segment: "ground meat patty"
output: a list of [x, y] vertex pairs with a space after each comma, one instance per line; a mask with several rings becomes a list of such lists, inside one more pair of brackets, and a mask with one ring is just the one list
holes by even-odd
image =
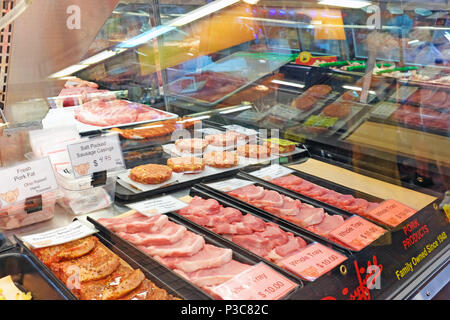
[[205, 162], [202, 158], [194, 157], [179, 157], [177, 158], [169, 158], [167, 161], [167, 166], [168, 166], [175, 172], [196, 171], [200, 171], [204, 170], [205, 166]]
[[311, 95], [303, 94], [302, 95], [292, 101], [291, 106], [301, 110], [307, 111], [311, 109], [317, 101], [317, 99]]
[[175, 141], [175, 146], [178, 150], [182, 152], [197, 153], [202, 153], [208, 145], [208, 141], [205, 139], [193, 138], [191, 139], [179, 139]]
[[205, 164], [212, 167], [221, 168], [228, 168], [236, 166], [238, 164], [239, 160], [237, 153], [235, 152], [214, 151], [209, 153], [204, 154], [203, 158], [205, 162]]
[[148, 164], [142, 165], [136, 167], [131, 170], [129, 175], [130, 179], [136, 182], [146, 184], [159, 184], [170, 179], [172, 175], [172, 169], [168, 166], [156, 164]]
[[360, 99], [360, 92], [355, 91], [351, 90], [347, 91], [341, 96], [341, 98], [342, 100], [347, 101], [359, 101]]
[[331, 103], [322, 110], [322, 114], [325, 116], [332, 117], [336, 117], [341, 119], [345, 118], [350, 114], [351, 108], [351, 104], [345, 103]]
[[249, 158], [267, 158], [269, 157], [271, 153], [271, 149], [266, 145], [251, 144], [248, 144], [244, 145], [238, 146], [236, 150], [238, 155], [241, 156]]
[[245, 140], [246, 136], [237, 132], [231, 131], [226, 131], [225, 133], [215, 134], [205, 136], [205, 138], [211, 146], [219, 146], [223, 147], [228, 146], [232, 146], [236, 144], [238, 140]]
[[305, 93], [306, 93], [313, 96], [317, 98], [322, 98], [329, 94], [332, 90], [332, 87], [328, 85], [314, 85], [305, 91]]

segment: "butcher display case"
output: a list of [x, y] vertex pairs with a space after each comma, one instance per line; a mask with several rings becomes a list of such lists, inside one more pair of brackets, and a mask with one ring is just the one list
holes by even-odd
[[[17, 250], [9, 259], [25, 256], [69, 300], [84, 296], [64, 282], [71, 260], [39, 261], [43, 256], [23, 239], [44, 238], [52, 243], [60, 229], [77, 222], [95, 229], [95, 238], [128, 263], [131, 270], [141, 269], [147, 280], [136, 281], [136, 290], [151, 280], [175, 300], [269, 299], [276, 300], [373, 300], [450, 298], [448, 291], [450, 247], [448, 237], [450, 230], [450, 9], [447, 1], [279, 0], [98, 0], [94, 1], [2, 0], [1, 28], [3, 89], [0, 104], [0, 218], [10, 221], [7, 228], [0, 225], [0, 250]], [[239, 287], [253, 270], [265, 270], [274, 280], [265, 290]], [[77, 238], [55, 246], [75, 245], [80, 262], [98, 252], [90, 237], [77, 248]], [[47, 193], [62, 194], [51, 203], [51, 215], [38, 219]], [[120, 283], [116, 268], [102, 278]], [[21, 222], [8, 208], [20, 205]], [[102, 294], [118, 295], [107, 287]], [[137, 290], [133, 298], [143, 297]]]

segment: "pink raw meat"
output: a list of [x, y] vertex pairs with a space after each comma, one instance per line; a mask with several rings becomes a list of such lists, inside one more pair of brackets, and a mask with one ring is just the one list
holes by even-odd
[[226, 208], [221, 207], [219, 212], [217, 214], [209, 215], [205, 214], [201, 215], [201, 212], [197, 212], [198, 214], [194, 214], [184, 215], [184, 217], [189, 219], [194, 222], [200, 225], [208, 227], [214, 227], [218, 225], [227, 224], [233, 223], [241, 221], [243, 217], [241, 212], [238, 210], [230, 207]]
[[341, 194], [337, 192], [332, 190], [328, 190], [325, 194], [318, 196], [314, 199], [328, 203], [332, 205], [336, 205], [338, 202]]
[[163, 257], [155, 256], [153, 257], [171, 269], [178, 269], [184, 272], [193, 272], [201, 269], [219, 267], [227, 263], [232, 260], [232, 249], [222, 248], [209, 244], [205, 244], [205, 246], [197, 253], [191, 256], [187, 257]]
[[239, 198], [246, 202], [253, 200], [259, 199], [263, 196], [264, 192], [264, 188], [257, 186], [253, 185], [249, 185], [242, 188], [241, 188], [228, 192], [231, 196]]
[[225, 222], [223, 223], [218, 224], [211, 228], [212, 231], [219, 234], [250, 234], [254, 231], [253, 230], [250, 226], [246, 225], [242, 222], [238, 222], [230, 223]]
[[200, 197], [196, 196], [190, 201], [188, 206], [177, 211], [181, 215], [185, 215], [189, 214], [194, 215], [204, 215], [217, 214], [221, 207], [219, 203], [214, 199], [204, 199]]
[[243, 216], [242, 222], [247, 226], [251, 228], [252, 230], [257, 231], [264, 231], [266, 227], [266, 225], [265, 221], [260, 218], [254, 216], [250, 214], [245, 214], [247, 215]]
[[305, 247], [307, 244], [303, 238], [294, 236], [292, 233], [288, 233], [288, 242], [283, 245], [277, 247], [272, 250], [267, 254], [266, 258], [275, 262], [279, 262], [278, 261], [295, 253], [299, 250]]
[[294, 216], [279, 216], [298, 225], [304, 227], [310, 226], [321, 223], [325, 215], [325, 212], [323, 208], [316, 208], [308, 205], [304, 205], [301, 210], [300, 213]]
[[274, 247], [274, 243], [268, 239], [263, 237], [259, 231], [259, 233], [255, 233], [247, 235], [233, 235], [232, 242], [262, 257], [266, 256]]
[[312, 198], [316, 198], [323, 195], [327, 193], [328, 189], [320, 187], [321, 186], [314, 186], [309, 190], [305, 190], [301, 193]]
[[311, 189], [316, 185], [306, 180], [302, 180], [304, 181], [300, 184], [293, 185], [289, 185], [287, 188], [296, 192], [302, 193]]
[[364, 214], [369, 204], [369, 203], [367, 200], [359, 198], [355, 198], [355, 200], [349, 205], [344, 206], [343, 209], [348, 211], [351, 212], [359, 214]]
[[271, 190], [264, 190], [263, 196], [259, 199], [249, 201], [251, 202], [249, 203], [257, 207], [279, 207], [283, 206], [283, 200], [282, 195], [275, 191]]
[[149, 217], [142, 214], [138, 212], [135, 212], [131, 214], [124, 217], [104, 218], [100, 218], [96, 221], [108, 228], [112, 226], [119, 224], [127, 223], [137, 221], [144, 221], [148, 219]]
[[259, 235], [266, 239], [270, 240], [272, 243], [269, 245], [272, 247], [279, 246], [284, 244], [287, 243], [288, 239], [287, 233], [281, 229], [280, 228], [279, 226], [273, 223], [267, 221], [265, 230], [261, 232], [255, 232], [256, 235]]
[[271, 213], [283, 215], [296, 215], [300, 212], [302, 204], [300, 200], [295, 200], [291, 198], [287, 197], [283, 197], [283, 206], [279, 207], [272, 207], [270, 206], [264, 207], [264, 211], [265, 210]]
[[247, 270], [252, 266], [245, 264], [241, 263], [235, 260], [232, 260], [227, 263], [219, 267], [203, 269], [196, 271], [187, 273], [177, 269], [173, 270], [198, 286], [201, 287], [218, 285], [227, 281], [243, 271]]
[[222, 217], [223, 219], [229, 223], [231, 223], [235, 222], [242, 221], [243, 217], [242, 212], [237, 209], [230, 207], [221, 207], [218, 216]]
[[205, 241], [203, 237], [192, 232], [187, 231], [181, 240], [169, 245], [153, 246], [139, 246], [139, 250], [140, 249], [151, 256], [157, 255], [161, 257], [171, 257], [190, 256], [195, 254], [201, 250], [205, 246]]
[[326, 238], [328, 238], [329, 232], [335, 229], [344, 223], [344, 220], [342, 216], [338, 215], [330, 215], [326, 214], [323, 220], [320, 224], [318, 224], [308, 227], [309, 230]]
[[136, 233], [154, 233], [160, 231], [169, 221], [167, 215], [159, 215], [151, 217], [146, 217], [146, 219], [138, 218], [133, 221], [115, 224], [110, 226], [110, 229], [115, 232]]
[[368, 206], [365, 211], [365, 214], [367, 214], [372, 210], [379, 206], [381, 204], [373, 202], [369, 202]]
[[351, 195], [343, 195], [343, 194], [339, 196], [337, 203], [338, 206], [341, 207], [346, 206], [351, 204], [356, 199]]
[[302, 184], [303, 180], [303, 179], [298, 177], [294, 175], [289, 175], [277, 178], [276, 178], [270, 181], [272, 183], [285, 187], [292, 185], [298, 185]]
[[180, 240], [185, 234], [187, 230], [185, 227], [172, 222], [168, 222], [165, 226], [160, 232], [152, 233], [134, 233], [132, 234], [121, 232], [117, 234], [124, 239], [138, 246], [161, 245], [165, 245], [172, 244]]

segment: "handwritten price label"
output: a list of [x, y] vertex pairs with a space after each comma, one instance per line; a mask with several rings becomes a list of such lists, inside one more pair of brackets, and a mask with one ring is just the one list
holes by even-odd
[[225, 300], [277, 300], [282, 298], [297, 287], [298, 285], [275, 271], [265, 264], [263, 263], [259, 263], [249, 269], [241, 273], [224, 283], [214, 288], [214, 292]]
[[282, 266], [303, 278], [310, 281], [313, 281], [334, 268], [346, 260], [347, 258], [343, 255], [318, 243], [312, 243], [297, 253], [280, 261], [281, 266]]
[[330, 232], [330, 237], [337, 240], [352, 249], [358, 251], [364, 248], [371, 243], [377, 239], [386, 232], [386, 230], [358, 216], [353, 216], [348, 219], [339, 227], [335, 229]]
[[391, 199], [388, 199], [372, 210], [367, 215], [380, 222], [389, 226], [394, 227], [398, 225], [412, 216], [418, 211], [411, 208], [401, 203]]
[[69, 145], [67, 147], [74, 173], [76, 178], [83, 176], [89, 175], [93, 173], [117, 168], [121, 168], [125, 167], [119, 139], [117, 134], [114, 134], [86, 140], [81, 142]]

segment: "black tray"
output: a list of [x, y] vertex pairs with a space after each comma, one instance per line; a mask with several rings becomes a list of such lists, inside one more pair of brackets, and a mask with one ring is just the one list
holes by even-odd
[[46, 271], [38, 261], [31, 255], [21, 252], [20, 247], [17, 247], [1, 254], [0, 255], [0, 278], [10, 275], [18, 288], [26, 293], [27, 292], [31, 292], [33, 300], [70, 300], [75, 298], [65, 287], [55, 281], [57, 279]]
[[[141, 265], [130, 256], [124, 252], [122, 248], [118, 246], [113, 242], [108, 240], [109, 239], [100, 232], [94, 235], [100, 240], [100, 242], [104, 245], [133, 268], [136, 269], [140, 269], [144, 274], [147, 279], [153, 282], [157, 286], [162, 289], [166, 290], [168, 293], [180, 298], [183, 299], [185, 298], [178, 292], [169, 285], [163, 282], [156, 276]], [[77, 299], [65, 286], [63, 282], [55, 276], [51, 270], [37, 258], [27, 246], [19, 239], [16, 236], [15, 239], [24, 251], [28, 252], [28, 254], [33, 256], [38, 262], [41, 268], [52, 275], [55, 283], [56, 281], [60, 287], [64, 287], [66, 292], [68, 291], [72, 299]]]
[[6, 251], [7, 250], [13, 247], [13, 244], [9, 241], [8, 237], [7, 239], [3, 233], [0, 233], [0, 252]]
[[[264, 216], [274, 220], [278, 224], [298, 231], [302, 233], [307, 233], [312, 237], [320, 239], [320, 241], [337, 247], [343, 250], [354, 253], [358, 252], [334, 242], [331, 240], [312, 232], [293, 223], [278, 217], [268, 212], [218, 190], [212, 188], [202, 183], [198, 185], [199, 188], [208, 192], [222, 199], [226, 199], [232, 203], [235, 203], [244, 210], [254, 213], [262, 217]], [[297, 194], [287, 192], [281, 188], [273, 187], [265, 183], [262, 183], [252, 179], [250, 179], [238, 174], [237, 177], [254, 181], [254, 186], [260, 186], [266, 189], [273, 190], [284, 195], [316, 207], [322, 207], [327, 213], [335, 215], [336, 214], [342, 216], [345, 220], [355, 215], [331, 206], [321, 205], [311, 201], [305, 197], [301, 197]]]
[[[205, 243], [214, 245], [219, 247], [232, 249], [233, 253], [232, 259], [242, 263], [254, 265], [260, 262], [266, 262], [263, 259], [232, 243], [220, 237], [206, 229], [195, 224], [186, 219], [181, 219], [180, 216], [172, 213], [167, 214], [169, 221], [182, 225], [192, 232], [200, 235], [204, 237]], [[140, 250], [131, 243], [119, 237], [92, 218], [88, 217], [87, 220], [95, 225], [94, 226], [112, 238], [116, 238], [117, 242], [122, 242], [131, 248], [133, 248], [142, 260], [154, 265], [160, 270], [161, 274], [157, 275], [162, 278], [168, 273], [176, 282], [181, 281], [190, 285], [191, 289], [187, 291], [196, 294], [194, 295], [202, 294], [213, 299], [212, 297], [197, 286], [189, 282], [179, 275], [150, 256]], [[286, 271], [280, 268], [274, 269], [298, 285], [298, 287], [283, 298], [288, 299], [290, 295], [294, 294], [295, 292], [303, 287], [303, 283], [301, 279]], [[188, 296], [187, 298], [191, 300], [199, 298]]]
[[[227, 200], [219, 198], [213, 194], [194, 186], [190, 191], [190, 197], [198, 196], [204, 198], [211, 198], [216, 200], [225, 207], [231, 207], [240, 210], [244, 214], [249, 214], [262, 219], [267, 222], [277, 223], [276, 219], [271, 219], [265, 216], [260, 216], [256, 213], [250, 212]], [[253, 255], [257, 258], [260, 259], [275, 269], [280, 270], [283, 272], [290, 272], [277, 265], [240, 246], [225, 238], [225, 237], [197, 224], [182, 216], [175, 213], [170, 213], [170, 215], [176, 215], [181, 220], [187, 221], [186, 223], [194, 225], [205, 233], [209, 233], [227, 243], [231, 247], [235, 248], [236, 247], [247, 252], [248, 254]], [[318, 238], [295, 229], [284, 226], [279, 226], [283, 231], [292, 233], [296, 236], [303, 238], [308, 245], [314, 242], [317, 242], [329, 247], [338, 252], [346, 256], [350, 256], [351, 252], [333, 244], [324, 243]], [[299, 276], [293, 274], [294, 278]], [[303, 281], [309, 281], [306, 280], [299, 277]]]
[[[253, 167], [247, 167], [242, 169], [237, 176], [249, 180], [253, 180], [274, 190], [281, 191], [292, 197], [298, 198], [303, 202], [312, 204], [313, 206], [322, 207], [328, 210], [330, 209], [345, 213], [348, 215], [358, 215], [358, 214], [349, 212], [343, 209], [336, 207], [331, 204], [318, 200], [294, 191], [272, 183], [254, 176], [249, 173], [256, 170], [258, 170], [264, 166], [259, 167], [255, 166]], [[293, 171], [291, 174], [328, 189], [347, 195], [352, 195], [352, 196], [364, 199], [370, 202], [377, 202], [379, 203], [385, 200], [369, 194], [351, 189], [335, 183], [298, 171]], [[385, 229], [392, 230], [392, 228], [381, 223], [373, 219], [360, 215], [361, 217], [374, 223]]]

